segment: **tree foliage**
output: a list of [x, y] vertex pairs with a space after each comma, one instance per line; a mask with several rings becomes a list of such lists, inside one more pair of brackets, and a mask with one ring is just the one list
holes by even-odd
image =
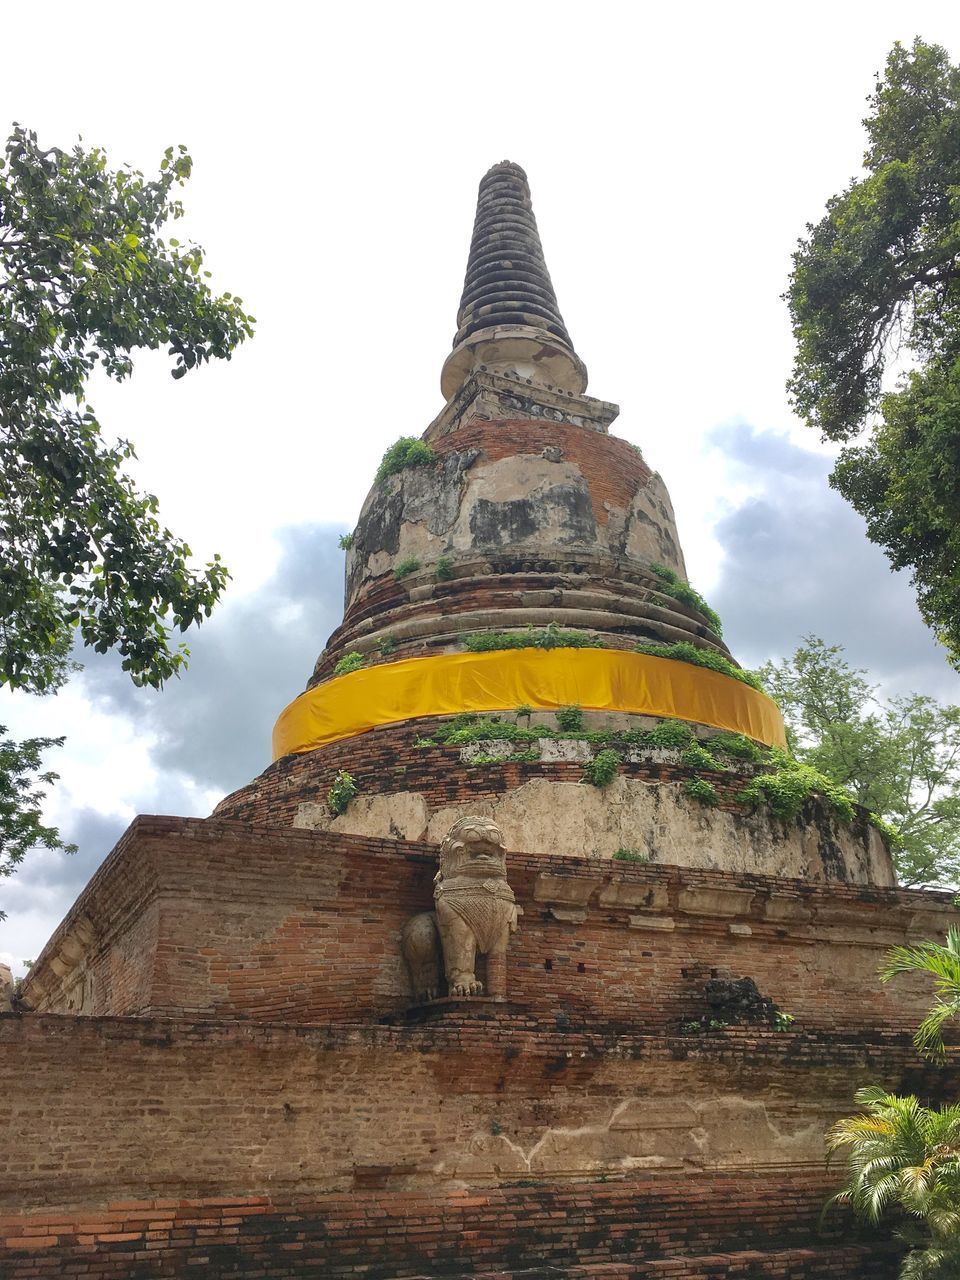
[[[74, 852], [75, 846], [64, 843], [55, 829], [43, 824], [41, 810], [47, 787], [57, 780], [57, 774], [43, 769], [42, 755], [48, 748], [62, 745], [63, 739], [35, 738], [19, 743], [6, 737], [6, 729], [0, 725], [0, 878], [11, 875], [27, 853], [37, 847]], [[6, 917], [0, 909], [0, 921]]]
[[831, 1130], [827, 1142], [831, 1154], [843, 1149], [847, 1157], [847, 1182], [833, 1201], [850, 1204], [858, 1216], [876, 1225], [888, 1211], [900, 1210], [904, 1216], [899, 1234], [911, 1248], [900, 1269], [901, 1280], [954, 1280], [960, 1272], [960, 1105], [931, 1109], [921, 1105], [915, 1096], [898, 1097], [874, 1086], [857, 1091], [856, 1100], [866, 1111], [838, 1122]]
[[183, 214], [171, 191], [189, 178], [192, 162], [183, 148], [167, 150], [156, 180], [127, 169], [111, 171], [99, 149], [41, 150], [34, 134], [17, 127], [7, 142], [0, 179], [0, 684], [40, 693], [57, 688], [69, 673], [68, 655], [74, 630], [99, 653], [115, 647], [135, 682], [157, 686], [181, 669], [186, 651], [170, 637], [208, 616], [225, 583], [226, 570], [217, 558], [198, 573], [189, 566], [190, 548], [158, 523], [156, 498], [138, 492], [122, 467], [134, 454], [129, 442], [106, 443], [84, 391], [88, 377], [97, 365], [118, 380], [130, 375], [134, 349], [168, 347], [175, 379], [212, 358], [228, 356], [253, 329], [239, 299], [211, 294], [200, 248], [161, 238], [163, 224]]
[[808, 636], [790, 659], [765, 665], [758, 674], [784, 714], [791, 750], [802, 764], [810, 766], [846, 789], [856, 801], [890, 825], [893, 853], [901, 883], [908, 885], [954, 883], [960, 879], [960, 709], [918, 694], [881, 700], [861, 670], [852, 669], [844, 659], [842, 646], [829, 646], [816, 636]]
[[[85, 394], [88, 377], [98, 367], [119, 381], [130, 375], [134, 350], [168, 348], [174, 379], [213, 358], [226, 358], [252, 332], [253, 318], [243, 310], [242, 299], [210, 291], [201, 248], [161, 236], [164, 225], [184, 212], [174, 192], [191, 174], [191, 159], [183, 147], [167, 149], [155, 179], [127, 167], [112, 171], [99, 148], [41, 149], [34, 133], [15, 125], [0, 161], [0, 685], [33, 693], [55, 692], [69, 676], [74, 637], [101, 653], [116, 648], [133, 682], [158, 687], [181, 669], [189, 652], [176, 636], [210, 614], [229, 576], [218, 557], [197, 571], [188, 545], [160, 524], [156, 498], [138, 491], [123, 467], [135, 454], [129, 441], [107, 442]], [[6, 874], [21, 860], [29, 842], [59, 848], [57, 834], [39, 824], [41, 790], [55, 775], [38, 773], [40, 751], [58, 740], [0, 743], [0, 868]]]
[[[788, 295], [798, 352], [789, 389], [798, 412], [827, 439], [850, 442], [867, 428], [866, 441], [842, 451], [830, 482], [865, 517], [870, 538], [884, 547], [894, 567], [911, 569], [922, 615], [946, 646], [952, 662], [960, 666], [960, 67], [953, 66], [944, 48], [917, 40], [910, 49], [895, 44], [869, 103], [865, 174], [828, 202], [826, 215], [799, 243]], [[892, 359], [905, 355], [911, 367], [895, 391], [884, 392], [884, 374]]]
[[941, 1062], [946, 1056], [943, 1032], [945, 1025], [960, 1018], [960, 928], [952, 927], [947, 930], [945, 944], [927, 941], [911, 946], [897, 946], [888, 952], [881, 970], [881, 977], [885, 982], [900, 973], [917, 972], [926, 974], [934, 979], [935, 1003], [920, 1025], [913, 1041], [920, 1051]]

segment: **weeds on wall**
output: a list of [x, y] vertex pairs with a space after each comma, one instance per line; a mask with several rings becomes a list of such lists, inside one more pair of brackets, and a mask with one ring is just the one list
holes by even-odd
[[658, 657], [684, 662], [729, 676], [759, 691], [764, 692], [761, 682], [757, 676], [737, 666], [722, 654], [714, 650], [704, 649], [686, 641], [680, 641], [667, 644], [650, 641], [642, 641], [637, 644], [634, 651]]
[[611, 783], [619, 771], [621, 759], [618, 753], [608, 748], [600, 751], [585, 765], [584, 770], [583, 781], [599, 788], [604, 788]]
[[348, 533], [339, 536], [338, 543], [340, 549], [347, 551], [351, 549], [354, 543], [355, 533]]
[[583, 716], [583, 711], [581, 707], [574, 705], [560, 707], [556, 712], [556, 720], [559, 728], [566, 733], [579, 733], [584, 729]]
[[453, 561], [448, 557], [440, 557], [436, 563], [435, 570], [435, 576], [437, 580], [444, 581], [450, 580], [453, 576]]
[[328, 793], [328, 805], [332, 813], [336, 816], [342, 815], [360, 790], [353, 776], [345, 771], [339, 771], [336, 775]]
[[364, 666], [365, 660], [362, 654], [356, 651], [351, 651], [338, 660], [334, 667], [334, 675], [338, 676], [350, 673], [359, 669]]
[[614, 860], [636, 864], [648, 864], [651, 860], [649, 853], [643, 850], [621, 847], [616, 850], [612, 856]]
[[401, 437], [385, 451], [375, 476], [375, 483], [379, 484], [388, 477], [397, 474], [406, 468], [432, 464], [437, 460], [437, 456], [427, 444], [416, 437]]
[[469, 634], [463, 637], [462, 643], [467, 650], [473, 652], [483, 652], [499, 650], [531, 648], [549, 649], [560, 648], [607, 648], [605, 641], [591, 632], [573, 629], [563, 629], [553, 622], [545, 628], [529, 628], [519, 631], [487, 631]]
[[700, 594], [687, 583], [683, 582], [674, 571], [661, 564], [651, 563], [649, 567], [651, 571], [660, 581], [661, 592], [696, 610], [706, 617], [715, 634], [722, 637], [722, 621], [717, 613], [711, 608]]
[[411, 557], [403, 560], [394, 568], [394, 578], [399, 581], [420, 568], [420, 562], [416, 557]]
[[688, 796], [709, 807], [715, 807], [719, 802], [719, 794], [714, 784], [709, 781], [698, 776], [685, 779], [683, 789]]

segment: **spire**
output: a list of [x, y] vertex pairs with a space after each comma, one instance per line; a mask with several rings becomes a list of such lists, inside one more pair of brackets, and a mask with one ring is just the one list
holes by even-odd
[[513, 372], [579, 395], [586, 389], [587, 371], [577, 356], [564, 323], [545, 262], [525, 172], [517, 165], [505, 160], [489, 170], [480, 183], [476, 216], [453, 350], [444, 365], [440, 386], [448, 400], [479, 365], [500, 372]]

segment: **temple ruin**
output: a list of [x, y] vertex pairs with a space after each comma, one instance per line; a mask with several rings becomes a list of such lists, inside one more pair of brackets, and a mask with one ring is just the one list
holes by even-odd
[[910, 1040], [926, 995], [918, 978], [881, 988], [876, 966], [888, 946], [940, 935], [956, 917], [950, 895], [899, 889], [885, 840], [866, 813], [813, 793], [786, 819], [759, 785], [786, 744], [780, 712], [724, 645], [720, 620], [689, 585], [668, 489], [637, 447], [611, 433], [618, 407], [593, 397], [549, 278], [524, 171], [504, 161], [483, 177], [454, 343], [441, 372], [444, 407], [418, 440], [399, 441], [372, 486], [347, 545], [345, 610], [299, 697], [279, 715], [272, 764], [203, 819], [140, 816], [98, 870], [31, 969], [18, 1010], [0, 1014], [2, 1098], [0, 1273], [8, 1280], [44, 1277], [409, 1277], [880, 1280], [896, 1275], [896, 1249], [819, 1212], [836, 1179], [825, 1170], [823, 1134], [866, 1082], [937, 1096], [941, 1070], [918, 1059]]

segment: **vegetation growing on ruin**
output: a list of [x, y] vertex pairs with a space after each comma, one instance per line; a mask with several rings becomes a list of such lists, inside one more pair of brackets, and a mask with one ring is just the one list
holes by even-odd
[[660, 590], [670, 597], [695, 609], [707, 618], [714, 633], [718, 636], [722, 636], [722, 621], [717, 613], [711, 608], [700, 594], [687, 583], [683, 582], [673, 570], [661, 564], [651, 563], [649, 567], [651, 571], [660, 581]]
[[753, 808], [765, 805], [774, 816], [788, 823], [798, 816], [806, 801], [815, 795], [820, 795], [826, 800], [838, 820], [845, 823], [852, 821], [855, 812], [853, 801], [846, 791], [817, 770], [796, 761], [783, 752], [771, 752], [771, 757], [779, 765], [770, 772], [758, 773], [735, 797], [738, 804]]
[[635, 647], [635, 651], [658, 657], [684, 662], [729, 676], [762, 692], [763, 687], [758, 677], [752, 673], [738, 667], [724, 655], [714, 650], [701, 648], [687, 641], [664, 643], [649, 641], [641, 641]]
[[328, 793], [328, 805], [332, 813], [336, 816], [342, 815], [359, 792], [359, 788], [354, 778], [349, 772], [341, 770], [336, 775]]
[[439, 558], [435, 567], [435, 577], [440, 581], [445, 581], [450, 580], [453, 576], [453, 562], [451, 558], [443, 556]]
[[579, 733], [584, 729], [583, 712], [581, 707], [574, 705], [560, 707], [556, 712], [556, 720], [559, 728], [566, 733]]
[[703, 804], [712, 807], [717, 805], [719, 801], [719, 794], [715, 786], [708, 780], [695, 776], [684, 780], [683, 789], [686, 794]]
[[334, 675], [338, 676], [350, 673], [357, 670], [363, 666], [365, 662], [363, 655], [356, 651], [351, 651], [338, 660], [334, 667]]
[[375, 476], [375, 483], [379, 484], [388, 477], [397, 474], [406, 468], [432, 464], [437, 460], [437, 455], [425, 442], [416, 437], [401, 437], [385, 451]]
[[649, 853], [647, 851], [633, 848], [620, 847], [612, 854], [613, 860], [638, 864], [648, 864], [651, 860]]
[[338, 540], [338, 544], [341, 549], [346, 551], [351, 549], [354, 543], [354, 533], [341, 534]]
[[420, 568], [420, 561], [414, 557], [409, 557], [401, 561], [394, 569], [394, 578], [399, 581]]
[[558, 648], [606, 648], [606, 641], [590, 632], [573, 629], [563, 629], [551, 622], [546, 628], [529, 627], [520, 631], [486, 631], [469, 634], [463, 637], [462, 643], [470, 652], [483, 652], [499, 650], [531, 648], [551, 649]]
[[606, 787], [613, 781], [619, 770], [621, 759], [617, 752], [608, 748], [600, 750], [592, 759], [585, 764], [583, 781], [600, 788]]

